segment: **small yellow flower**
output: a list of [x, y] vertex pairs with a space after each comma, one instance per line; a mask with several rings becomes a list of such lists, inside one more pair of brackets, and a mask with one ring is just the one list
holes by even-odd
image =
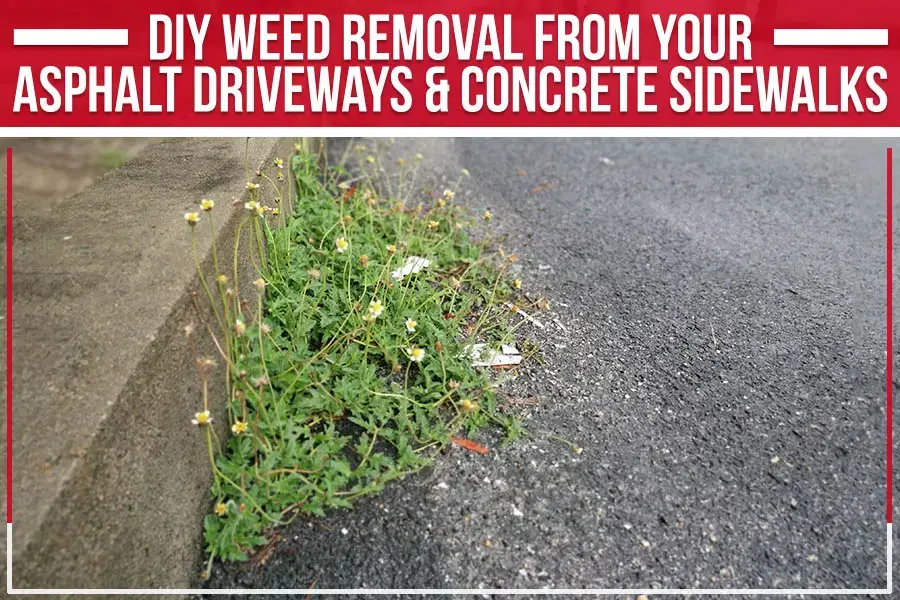
[[214, 420], [211, 416], [208, 410], [206, 410], [201, 412], [195, 413], [194, 419], [192, 419], [192, 424], [199, 426], [205, 426], [214, 422]]
[[362, 152], [366, 150], [366, 146], [361, 144], [358, 144], [354, 146], [354, 150], [357, 152]]
[[278, 208], [277, 207], [272, 209], [272, 214], [277, 216], [279, 213], [280, 212]]
[[225, 285], [228, 281], [228, 277], [224, 274], [220, 274], [217, 278], [218, 283], [221, 285]]
[[486, 221], [490, 221], [492, 218], [492, 213], [488, 210], [486, 210], [483, 215], [484, 220]]
[[513, 313], [517, 313], [519, 312], [519, 308], [515, 304], [511, 304], [509, 307], [510, 311]]
[[237, 335], [240, 336], [244, 334], [246, 330], [246, 325], [241, 319], [237, 319], [235, 322], [234, 328]]
[[521, 280], [517, 279], [513, 281], [513, 285], [516, 289], [520, 289], [522, 284]]
[[368, 307], [368, 314], [372, 315], [373, 319], [378, 317], [383, 313], [384, 307], [382, 303], [376, 299], [372, 299]]
[[425, 355], [425, 350], [416, 346], [407, 349], [407, 353], [409, 358], [412, 362], [421, 362]]
[[226, 504], [222, 503], [218, 503], [215, 508], [215, 512], [217, 516], [221, 517], [225, 515], [227, 511], [227, 508]]
[[432, 230], [436, 230], [439, 226], [441, 224], [437, 221], [431, 220], [428, 223], [428, 229]]
[[437, 207], [442, 208], [446, 206], [446, 201], [442, 198], [437, 200], [436, 205]]
[[266, 284], [266, 282], [263, 278], [259, 278], [253, 282], [258, 291], [262, 292], [265, 288]]
[[257, 190], [260, 188], [260, 184], [255, 182], [247, 182], [246, 186], [248, 190]]
[[423, 155], [421, 153], [417, 153], [415, 156], [415, 160], [417, 161], [421, 161], [423, 159]]
[[463, 399], [460, 403], [461, 410], [466, 413], [472, 413], [478, 410], [478, 403], [467, 399]]
[[247, 424], [242, 421], [238, 420], [232, 425], [231, 429], [233, 433], [238, 435], [246, 432], [248, 428]]
[[464, 168], [460, 171], [462, 175], [467, 177], [470, 176], [470, 173], [468, 169]]
[[413, 319], [408, 319], [405, 321], [405, 325], [408, 332], [413, 333], [416, 331], [417, 322]]
[[200, 221], [200, 217], [199, 213], [195, 212], [187, 212], [184, 216], [187, 223], [192, 227], [193, 227]]
[[343, 220], [345, 224], [349, 224], [352, 222], [353, 218], [351, 215], [347, 215], [343, 217]]
[[368, 155], [365, 160], [366, 160], [367, 163], [371, 163], [370, 164], [375, 162], [375, 158], [371, 155]]
[[406, 161], [405, 160], [404, 158], [399, 158], [397, 161], [398, 166], [404, 166]]
[[337, 253], [342, 253], [349, 248], [349, 243], [342, 236], [336, 240], [335, 245]]
[[208, 212], [213, 209], [215, 205], [214, 201], [206, 199], [202, 199], [200, 205], [202, 210]]
[[264, 216], [266, 212], [270, 210], [271, 209], [267, 206], [263, 205], [258, 205], [256, 209], [257, 214], [260, 216]]
[[276, 179], [279, 181], [284, 181], [285, 177], [284, 173], [280, 171], [276, 174]]
[[387, 251], [389, 254], [393, 254], [397, 252], [397, 246], [394, 244], [390, 244], [386, 246]]
[[282, 159], [278, 158], [275, 158], [273, 162], [274, 162], [275, 167], [279, 169], [282, 169], [284, 164]]
[[341, 182], [338, 184], [338, 188], [342, 190], [348, 190], [350, 187], [348, 183], [346, 182]]
[[449, 189], [445, 189], [442, 196], [448, 200], [452, 200], [455, 196], [455, 193], [451, 190]]
[[260, 208], [260, 203], [256, 201], [249, 201], [244, 204], [245, 209], [251, 212], [258, 212]]

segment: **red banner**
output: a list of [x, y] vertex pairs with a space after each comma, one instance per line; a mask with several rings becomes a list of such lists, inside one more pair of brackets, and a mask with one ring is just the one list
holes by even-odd
[[69, 1], [47, 0], [39, 4], [19, 3], [5, 7], [0, 36], [0, 127], [731, 127], [900, 127], [900, 105], [889, 101], [900, 93], [900, 80], [888, 76], [900, 57], [896, 34], [900, 19], [895, 0], [822, 1], [802, 0], [474, 0], [440, 4], [399, 0], [306, 2], [214, 0], [157, 0], [151, 4], [96, 1], [89, 7]]

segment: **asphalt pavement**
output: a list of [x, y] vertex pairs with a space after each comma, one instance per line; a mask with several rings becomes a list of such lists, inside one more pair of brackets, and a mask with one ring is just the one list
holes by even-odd
[[[530, 361], [502, 390], [521, 405], [529, 437], [503, 448], [487, 437], [492, 452], [483, 456], [454, 447], [428, 472], [401, 481], [349, 511], [291, 525], [261, 561], [215, 569], [212, 587], [316, 588], [883, 588], [886, 583], [885, 488], [885, 140], [611, 139], [397, 140], [392, 151], [409, 156], [423, 152], [423, 179], [441, 187], [465, 166], [472, 174], [459, 198], [477, 208], [490, 208], [507, 239], [504, 248], [517, 253], [525, 289], [550, 297], [552, 308], [527, 334], [541, 343], [543, 361]], [[583, 449], [578, 455], [560, 437]]]

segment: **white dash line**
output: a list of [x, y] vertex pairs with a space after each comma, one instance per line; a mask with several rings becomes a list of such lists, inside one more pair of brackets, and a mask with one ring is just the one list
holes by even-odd
[[888, 46], [888, 29], [774, 29], [774, 46]]
[[128, 46], [128, 29], [14, 29], [14, 46]]

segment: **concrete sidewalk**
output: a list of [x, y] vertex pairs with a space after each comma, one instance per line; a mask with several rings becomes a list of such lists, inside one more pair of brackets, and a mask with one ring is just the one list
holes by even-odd
[[[245, 139], [154, 141], [125, 164], [68, 199], [37, 208], [14, 194], [14, 480], [14, 588], [186, 587], [195, 584], [200, 568], [201, 516], [208, 510], [210, 474], [205, 445], [189, 421], [200, 403], [199, 383], [181, 328], [199, 319], [189, 293], [198, 287], [183, 215], [205, 197], [215, 201], [218, 247], [230, 249], [238, 210], [230, 204], [245, 191]], [[249, 142], [248, 164], [251, 171], [275, 156], [288, 157], [292, 141], [260, 138]], [[206, 222], [197, 228], [201, 261], [206, 263], [211, 244]], [[223, 406], [225, 394], [213, 389], [214, 408]], [[242, 265], [245, 282], [252, 280], [249, 265]]]

